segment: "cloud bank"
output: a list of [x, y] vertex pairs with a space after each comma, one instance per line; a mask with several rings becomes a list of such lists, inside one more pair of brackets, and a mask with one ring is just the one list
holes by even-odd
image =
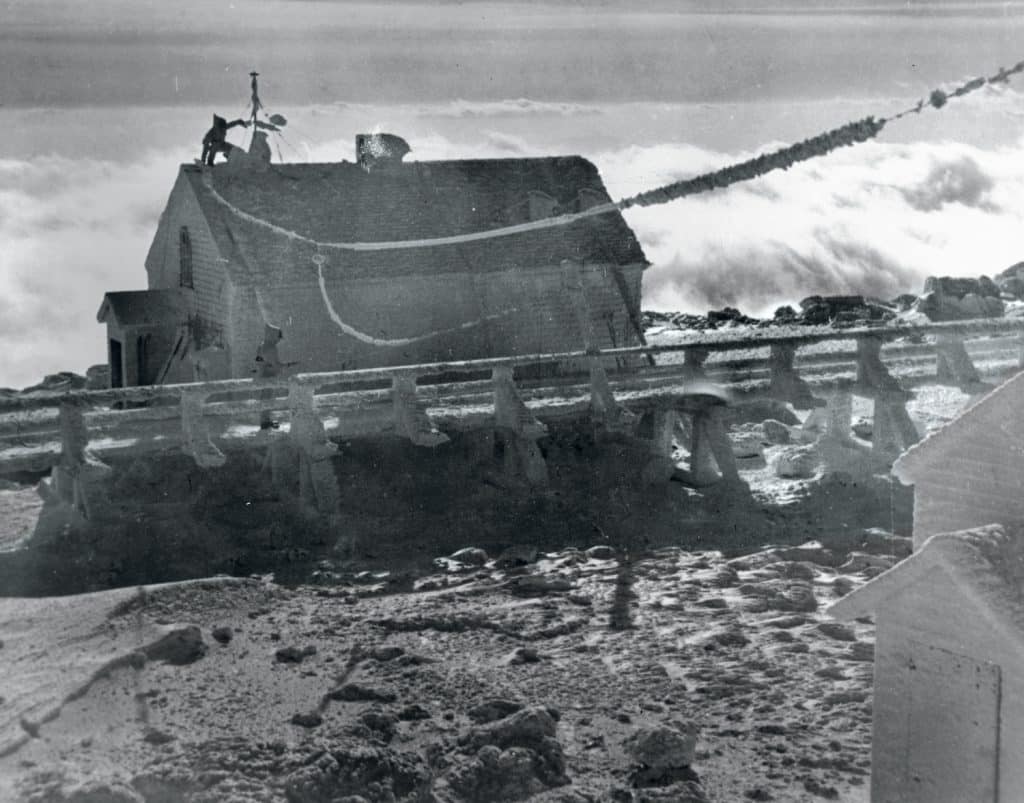
[[[862, 293], [885, 298], [920, 289], [927, 274], [992, 274], [1024, 258], [1024, 136], [985, 147], [954, 142], [869, 143], [747, 184], [626, 214], [652, 264], [644, 280], [645, 307], [697, 311], [729, 305], [760, 315], [814, 293]], [[179, 165], [196, 155], [191, 147], [179, 145], [117, 159], [59, 155], [38, 155], [0, 160], [0, 344], [0, 386], [24, 386], [56, 370], [80, 370], [105, 360], [104, 332], [94, 317], [104, 291], [145, 288], [144, 258]], [[492, 157], [581, 152], [598, 164], [612, 197], [618, 198], [750, 157], [755, 149], [681, 144], [667, 130], [645, 136], [662, 141], [630, 146], [624, 133], [613, 147], [607, 145], [608, 128], [591, 134], [577, 123], [580, 115], [568, 108], [545, 108], [545, 121], [561, 119], [566, 128], [505, 124], [505, 114], [524, 102], [512, 101], [477, 117], [453, 106], [415, 128], [416, 113], [405, 117], [397, 131], [411, 140], [414, 159]], [[353, 158], [353, 138], [334, 120], [332, 137], [309, 143], [291, 132], [296, 149], [284, 155], [314, 162]], [[622, 126], [614, 111], [602, 110], [599, 117], [583, 117]], [[529, 105], [520, 111], [535, 120], [538, 110]], [[478, 120], [471, 133], [464, 129], [468, 117]], [[765, 141], [758, 152], [781, 144]], [[352, 122], [352, 131], [373, 127]]]
[[[957, 143], [867, 144], [732, 188], [626, 214], [653, 264], [645, 276], [644, 301], [648, 308], [699, 311], [730, 305], [761, 316], [811, 294], [858, 293], [885, 298], [920, 290], [925, 276], [994, 274], [1024, 257], [1024, 208], [1018, 200], [1024, 190], [1024, 143], [988, 150]], [[625, 195], [636, 185], [635, 169], [642, 167], [643, 184], [675, 180], [742, 158], [749, 154], [719, 154], [687, 147], [665, 146], [606, 154], [600, 161], [609, 185]]]

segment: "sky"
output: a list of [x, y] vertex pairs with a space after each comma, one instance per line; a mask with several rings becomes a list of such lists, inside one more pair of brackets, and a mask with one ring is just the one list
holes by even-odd
[[[196, 157], [212, 112], [233, 118], [246, 112], [249, 70], [259, 69], [263, 101], [289, 120], [274, 157], [292, 162], [353, 160], [355, 133], [385, 129], [411, 144], [410, 160], [579, 153], [594, 161], [615, 198], [731, 163], [865, 116], [890, 114], [941, 88], [1024, 60], [1024, 3], [949, 3], [677, 2], [354, 3], [337, 0], [131, 0], [0, 0], [0, 386], [24, 386], [60, 369], [80, 371], [105, 359], [103, 328], [94, 319], [104, 291], [145, 288], [144, 258], [179, 165]], [[644, 279], [644, 307], [701, 312], [728, 304], [759, 315], [813, 293], [864, 293], [884, 298], [919, 289], [928, 274], [995, 274], [1024, 257], [1024, 80], [1008, 87], [993, 87], [887, 126], [878, 140], [743, 185], [626, 214], [652, 264]]]

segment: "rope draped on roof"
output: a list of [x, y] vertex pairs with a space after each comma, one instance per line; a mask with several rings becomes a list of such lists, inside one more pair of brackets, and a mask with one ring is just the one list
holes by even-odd
[[927, 107], [941, 109], [951, 100], [978, 90], [989, 84], [1008, 83], [1011, 76], [1024, 72], [1024, 59], [1010, 68], [1001, 68], [993, 76], [974, 78], [948, 92], [938, 89], [931, 92], [928, 98], [889, 118], [867, 117], [770, 153], [696, 177], [676, 182], [614, 202], [599, 204], [582, 211], [518, 224], [451, 236], [395, 241], [363, 242], [331, 242], [319, 241], [246, 212], [231, 203], [215, 189], [210, 171], [204, 171], [203, 184], [211, 196], [238, 218], [272, 231], [284, 237], [323, 249], [354, 251], [382, 251], [456, 245], [567, 225], [583, 219], [620, 211], [636, 206], [650, 206], [725, 187], [761, 176], [778, 169], [787, 169], [795, 164], [825, 155], [839, 148], [865, 142], [877, 136], [887, 123], [898, 120], [907, 115], [919, 113]]

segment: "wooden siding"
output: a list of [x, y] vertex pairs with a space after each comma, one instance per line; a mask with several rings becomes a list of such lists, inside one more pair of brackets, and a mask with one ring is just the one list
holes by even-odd
[[[1005, 629], [996, 625], [983, 600], [976, 599], [970, 589], [939, 568], [890, 599], [878, 616], [875, 667], [874, 730], [872, 744], [872, 800], [889, 801], [1017, 800], [1017, 791], [1024, 789], [1024, 726], [1024, 633], [1010, 637]], [[928, 788], [949, 791], [950, 796], [893, 797], [893, 790], [904, 789], [908, 758], [940, 751], [934, 735], [926, 723], [942, 712], [965, 711], [970, 712], [959, 734], [940, 734], [944, 744], [954, 737], [965, 759], [968, 751], [974, 749], [971, 772], [987, 776], [997, 767], [999, 797], [955, 797], [965, 769], [961, 761], [950, 762], [947, 778], [930, 778]], [[944, 680], [934, 673], [907, 673], [908, 661], [923, 648], [943, 650], [966, 658], [976, 666], [975, 683], [966, 683], [957, 671]], [[986, 694], [982, 705], [976, 695], [991, 686], [996, 672], [1001, 676], [997, 715], [998, 757], [986, 753], [990, 723], [982, 722], [990, 710], [991, 698]]]
[[[330, 317], [313, 273], [309, 282], [260, 289], [261, 306], [252, 289], [240, 289], [232, 299], [225, 340], [231, 353], [232, 376], [247, 377], [266, 322], [281, 328], [285, 336], [278, 349], [283, 361], [296, 363], [289, 372], [343, 369], [579, 349], [583, 347], [582, 335], [560, 265], [535, 270], [474, 274], [465, 273], [383, 279], [329, 279], [326, 292], [339, 318], [357, 330], [379, 340], [412, 339], [433, 331], [437, 335], [407, 344], [377, 345], [366, 343], [343, 331]], [[634, 345], [639, 341], [610, 268], [597, 265], [586, 267], [586, 293], [599, 348]], [[622, 268], [632, 300], [639, 298], [642, 265]], [[479, 325], [462, 326], [479, 320]]]
[[225, 263], [188, 181], [179, 175], [162, 216], [146, 261], [149, 289], [174, 288], [180, 286], [180, 231], [182, 226], [188, 227], [191, 246], [192, 269], [197, 314], [209, 326], [224, 328], [227, 319], [226, 276]]

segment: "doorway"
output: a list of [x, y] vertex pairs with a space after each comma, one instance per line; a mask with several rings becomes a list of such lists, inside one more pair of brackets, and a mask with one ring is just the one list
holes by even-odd
[[123, 387], [123, 368], [122, 345], [120, 341], [113, 339], [109, 339], [109, 346], [110, 384], [112, 388], [116, 388]]

